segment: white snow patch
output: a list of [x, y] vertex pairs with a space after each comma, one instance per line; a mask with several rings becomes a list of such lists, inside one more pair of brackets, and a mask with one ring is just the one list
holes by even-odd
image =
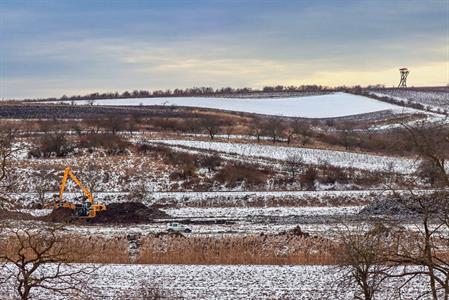
[[357, 153], [340, 151], [302, 148], [252, 144], [232, 143], [202, 141], [180, 140], [150, 140], [146, 142], [160, 143], [175, 146], [181, 146], [211, 151], [215, 151], [235, 154], [246, 157], [257, 157], [266, 158], [284, 161], [293, 155], [297, 155], [301, 157], [306, 164], [321, 164], [325, 161], [331, 165], [346, 168], [354, 168], [373, 171], [385, 171], [390, 170], [406, 174], [413, 172], [415, 169], [416, 161], [411, 159]]
[[[151, 98], [115, 99], [96, 100], [94, 105], [126, 106], [137, 106], [141, 105], [150, 106], [154, 105], [165, 106], [176, 106], [195, 107], [215, 109], [271, 115], [291, 117], [322, 118], [328, 118], [362, 114], [386, 110], [392, 110], [396, 112], [403, 112], [409, 110], [398, 106], [361, 96], [339, 92], [337, 93], [314, 96], [283, 98], [268, 98], [246, 99], [233, 98], [199, 97], [173, 97]], [[88, 104], [88, 100], [79, 100], [74, 103], [84, 105]]]

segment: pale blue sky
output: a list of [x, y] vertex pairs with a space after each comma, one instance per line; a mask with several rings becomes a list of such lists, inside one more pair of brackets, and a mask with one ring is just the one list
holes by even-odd
[[65, 94], [82, 94], [95, 91], [118, 91], [138, 89], [160, 89], [197, 86], [244, 86], [257, 87], [274, 84], [296, 85], [305, 84], [342, 85], [381, 83], [389, 86], [398, 83], [398, 67], [406, 66], [411, 69], [409, 83], [415, 85], [444, 85], [449, 83], [449, 1], [438, 0], [422, 1], [386, 1], [382, 0], [360, 1], [249, 1], [192, 1], [85, 0], [81, 1], [55, 0], [0, 0], [0, 97], [11, 98], [58, 96]]

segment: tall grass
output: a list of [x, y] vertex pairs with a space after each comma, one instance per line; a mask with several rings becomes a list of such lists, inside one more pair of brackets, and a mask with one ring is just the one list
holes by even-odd
[[[112, 263], [116, 264], [127, 263], [158, 264], [271, 264], [275, 265], [282, 264], [336, 264], [335, 254], [338, 250], [334, 243], [325, 239], [314, 237], [305, 237], [288, 234], [280, 235], [231, 235], [209, 236], [184, 236], [180, 234], [152, 234], [140, 236], [137, 258], [131, 258], [128, 241], [125, 236], [114, 236], [110, 237], [98, 234], [87, 236], [73, 233], [64, 235], [65, 245], [68, 249], [76, 249], [70, 256], [69, 260], [73, 262], [86, 263]], [[6, 251], [14, 251], [14, 237], [0, 241], [7, 244], [1, 246]], [[77, 256], [76, 253], [83, 253]]]

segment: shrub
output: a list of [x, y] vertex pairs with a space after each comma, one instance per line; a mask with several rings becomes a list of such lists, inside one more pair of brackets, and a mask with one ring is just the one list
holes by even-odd
[[36, 147], [28, 153], [30, 157], [50, 157], [54, 156], [59, 157], [64, 157], [68, 155], [73, 149], [72, 144], [68, 141], [63, 133], [57, 133], [53, 134], [46, 134], [41, 137], [38, 142]]
[[209, 171], [213, 171], [214, 170], [222, 164], [222, 158], [217, 154], [215, 154], [211, 156], [203, 156], [199, 158], [198, 162], [199, 166], [203, 168], [207, 168]]
[[315, 182], [318, 178], [318, 172], [316, 168], [312, 166], [310, 166], [306, 169], [305, 173], [300, 176], [300, 180], [302, 185], [308, 190], [314, 190], [315, 188]]
[[348, 175], [342, 168], [334, 166], [328, 165], [327, 164], [323, 170], [323, 177], [321, 180], [322, 183], [329, 184], [333, 184], [337, 182], [342, 183], [347, 183], [349, 179]]
[[254, 166], [247, 164], [238, 164], [234, 165], [227, 165], [223, 168], [214, 176], [214, 180], [215, 180], [221, 183], [227, 184], [231, 186], [236, 186], [244, 182], [248, 185], [258, 185], [266, 183], [267, 178], [269, 171], [265, 170], [261, 170]]
[[125, 153], [130, 144], [125, 140], [118, 135], [110, 134], [91, 134], [93, 135], [88, 135], [80, 137], [79, 144], [79, 148], [90, 148], [88, 149], [97, 148], [101, 148], [105, 149], [107, 154], [116, 155]]
[[136, 147], [137, 152], [148, 155], [149, 154], [153, 154], [162, 156], [166, 157], [165, 156], [169, 155], [172, 151], [169, 147], [160, 145], [145, 144], [141, 144]]

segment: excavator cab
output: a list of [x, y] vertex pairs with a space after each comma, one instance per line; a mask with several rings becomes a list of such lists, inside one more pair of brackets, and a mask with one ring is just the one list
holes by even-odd
[[[66, 167], [63, 178], [61, 184], [59, 195], [59, 199], [55, 198], [54, 208], [68, 208], [73, 210], [78, 217], [83, 218], [91, 218], [95, 217], [98, 211], [102, 211], [106, 210], [106, 205], [99, 203], [94, 203], [94, 198], [90, 192], [73, 173], [70, 168], [71, 167]], [[63, 200], [63, 194], [69, 177], [81, 188], [84, 194], [81, 204], [76, 204]]]

